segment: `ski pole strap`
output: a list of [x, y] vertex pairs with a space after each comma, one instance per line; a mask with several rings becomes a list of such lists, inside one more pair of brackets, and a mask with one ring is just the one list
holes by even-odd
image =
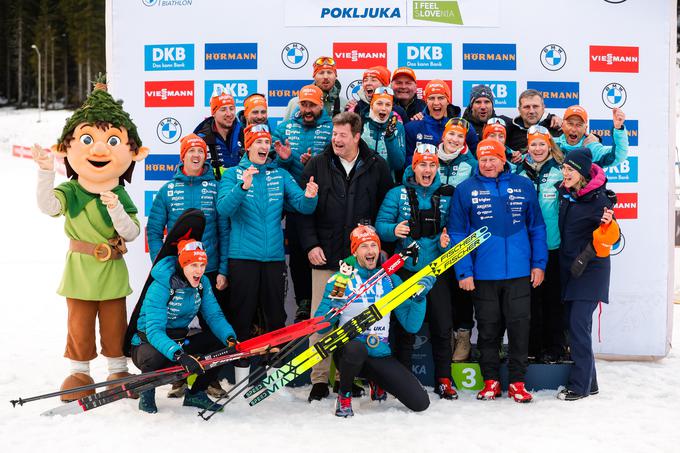
[[392, 275], [398, 270], [405, 264], [405, 259], [399, 254], [395, 254], [383, 263], [381, 267], [388, 275]]

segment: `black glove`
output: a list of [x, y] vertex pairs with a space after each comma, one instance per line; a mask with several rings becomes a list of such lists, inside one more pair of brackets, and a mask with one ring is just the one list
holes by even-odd
[[385, 133], [385, 137], [388, 138], [393, 136], [397, 129], [397, 124], [398, 120], [396, 116], [392, 116], [388, 121]]
[[202, 375], [205, 371], [203, 367], [200, 363], [197, 358], [179, 350], [175, 355], [175, 361], [179, 363], [184, 369], [187, 373], [191, 374]]
[[571, 266], [570, 271], [573, 277], [577, 278], [581, 276], [587, 266], [589, 261], [596, 256], [596, 252], [591, 242], [589, 242], [585, 249], [576, 257]]

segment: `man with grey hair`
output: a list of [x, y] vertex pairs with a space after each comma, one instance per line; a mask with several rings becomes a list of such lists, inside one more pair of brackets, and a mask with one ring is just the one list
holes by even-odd
[[527, 130], [532, 126], [537, 124], [548, 129], [552, 136], [556, 137], [562, 134], [561, 128], [562, 118], [556, 115], [545, 112], [545, 106], [543, 97], [541, 92], [533, 89], [528, 89], [521, 93], [518, 99], [518, 106], [519, 116], [510, 121], [506, 121], [507, 129], [506, 145], [511, 149], [525, 153], [527, 146]]
[[[387, 192], [392, 186], [392, 178], [387, 163], [361, 139], [362, 127], [361, 117], [353, 112], [344, 112], [334, 116], [331, 143], [320, 153], [309, 160], [304, 168], [300, 183], [303, 187], [311, 178], [319, 184], [320, 199], [314, 214], [301, 216], [299, 236], [302, 248], [306, 253], [312, 268], [312, 290], [311, 313], [315, 313], [322, 299], [327, 281], [339, 268], [339, 262], [350, 255], [350, 232], [359, 224], [374, 224], [378, 210]], [[311, 379], [313, 385], [308, 400], [321, 400], [329, 395], [328, 386], [330, 359], [326, 359], [312, 368]], [[322, 337], [315, 335], [310, 338], [311, 344]]]

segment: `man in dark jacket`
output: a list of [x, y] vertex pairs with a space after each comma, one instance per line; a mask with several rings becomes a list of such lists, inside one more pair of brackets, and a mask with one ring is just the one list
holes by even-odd
[[558, 137], [562, 132], [561, 130], [562, 118], [553, 114], [546, 113], [543, 97], [539, 91], [532, 89], [528, 89], [521, 93], [518, 99], [518, 108], [520, 115], [510, 121], [506, 118], [507, 132], [506, 145], [513, 150], [525, 153], [527, 146], [527, 130], [532, 126], [538, 124], [547, 128], [553, 137]]
[[[206, 142], [209, 151], [208, 156], [211, 161], [213, 168], [228, 168], [238, 165], [242, 152], [242, 144], [239, 140], [241, 125], [236, 118], [235, 102], [233, 96], [227, 93], [223, 93], [212, 97], [210, 101], [211, 115], [204, 120], [193, 131]], [[216, 179], [220, 179], [221, 170], [216, 173]]]
[[[496, 116], [494, 108], [494, 97], [491, 88], [485, 85], [476, 85], [471, 90], [469, 103], [463, 114], [463, 118], [467, 120], [474, 128], [479, 137], [483, 137], [483, 129], [489, 119]], [[474, 153], [477, 147], [471, 147], [469, 143], [467, 144]]]
[[[360, 116], [351, 112], [343, 112], [333, 118], [332, 143], [320, 154], [310, 159], [304, 169], [301, 184], [306, 184], [312, 176], [319, 184], [319, 200], [315, 213], [303, 216], [300, 222], [300, 239], [302, 247], [307, 253], [312, 269], [312, 305], [311, 313], [315, 313], [321, 301], [327, 281], [339, 268], [339, 261], [350, 255], [350, 232], [360, 223], [373, 224], [385, 195], [392, 185], [392, 180], [387, 163], [360, 139], [362, 129]], [[330, 361], [326, 360], [313, 367], [311, 378], [313, 386], [308, 401], [324, 399], [329, 394], [328, 383]], [[311, 343], [320, 338], [312, 335]]]

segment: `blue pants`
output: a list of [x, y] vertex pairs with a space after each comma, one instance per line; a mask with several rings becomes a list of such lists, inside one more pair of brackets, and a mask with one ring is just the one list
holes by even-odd
[[596, 382], [596, 375], [594, 358], [594, 354], [592, 348], [592, 316], [594, 311], [598, 306], [598, 301], [565, 301], [565, 308], [568, 321], [571, 357], [574, 362], [569, 378], [567, 388], [575, 393], [586, 396], [590, 394], [591, 385]]

